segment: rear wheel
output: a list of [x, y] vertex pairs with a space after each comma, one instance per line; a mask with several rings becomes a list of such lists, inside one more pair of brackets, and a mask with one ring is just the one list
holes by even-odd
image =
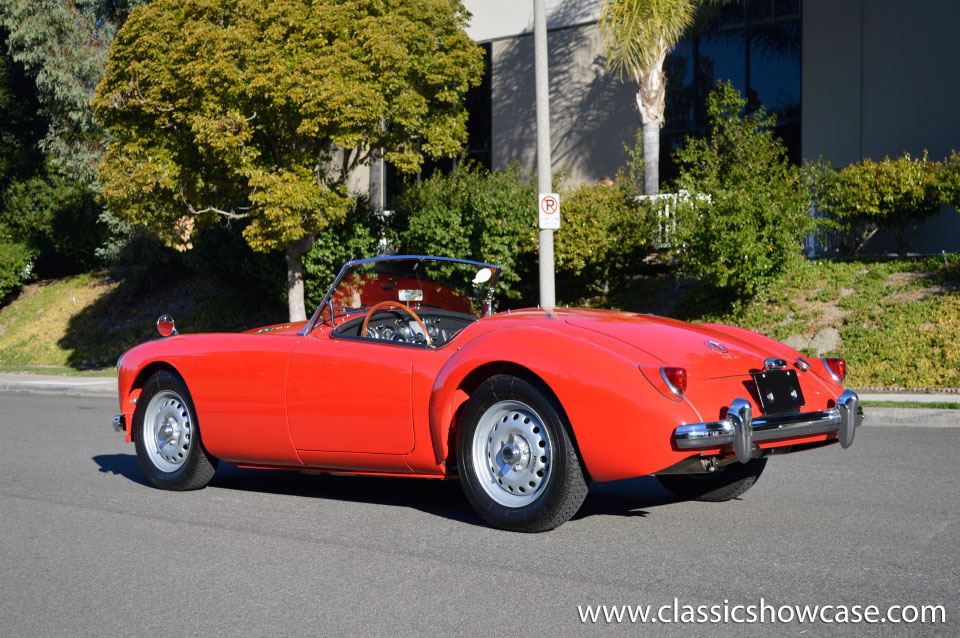
[[575, 448], [568, 433], [562, 409], [550, 393], [540, 386], [511, 375], [496, 375], [480, 385], [467, 404], [458, 432], [457, 456], [461, 482], [466, 495], [472, 506], [492, 526], [517, 532], [538, 532], [550, 530], [569, 520], [578, 510], [587, 494], [587, 483]]
[[765, 468], [767, 458], [758, 458], [745, 463], [734, 463], [720, 468], [714, 472], [700, 474], [658, 475], [657, 477], [661, 484], [680, 499], [713, 502], [724, 502], [740, 496], [753, 486]]
[[139, 462], [147, 477], [153, 485], [161, 489], [178, 490], [198, 489], [207, 485], [214, 475], [218, 460], [209, 455], [203, 447], [192, 401], [185, 384], [179, 376], [169, 371], [164, 370], [156, 373], [149, 379], [139, 397], [133, 419], [134, 440]]

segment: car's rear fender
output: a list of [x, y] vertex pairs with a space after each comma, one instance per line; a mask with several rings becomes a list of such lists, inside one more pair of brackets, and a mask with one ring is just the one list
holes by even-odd
[[450, 458], [457, 411], [484, 374], [526, 370], [544, 383], [557, 398], [568, 418], [585, 467], [593, 480], [604, 481], [649, 474], [669, 466], [690, 455], [673, 449], [671, 442], [672, 430], [678, 425], [699, 420], [697, 414], [686, 402], [668, 400], [645, 380], [635, 361], [601, 346], [558, 331], [533, 326], [498, 329], [485, 334], [461, 348], [440, 371], [432, 391], [430, 406], [430, 425], [436, 463]]

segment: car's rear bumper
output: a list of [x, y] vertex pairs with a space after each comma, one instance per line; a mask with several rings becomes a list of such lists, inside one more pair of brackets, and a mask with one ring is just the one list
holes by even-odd
[[732, 444], [737, 460], [746, 463], [752, 456], [755, 442], [802, 437], [817, 434], [836, 432], [841, 446], [845, 448], [852, 444], [856, 428], [862, 423], [863, 415], [858, 396], [854, 392], [844, 391], [838, 399], [835, 407], [821, 411], [795, 414], [752, 417], [752, 405], [743, 398], [736, 398], [728, 408], [726, 418], [720, 421], [687, 424], [675, 428], [673, 437], [678, 449], [686, 450], [710, 449]]

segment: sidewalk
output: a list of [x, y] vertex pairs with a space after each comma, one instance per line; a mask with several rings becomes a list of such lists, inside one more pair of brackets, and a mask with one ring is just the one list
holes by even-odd
[[[115, 377], [79, 377], [9, 373], [0, 373], [0, 391], [10, 391], [60, 394], [78, 396], [118, 398], [117, 381]], [[886, 408], [867, 407], [865, 411], [865, 425], [902, 427], [909, 426], [949, 428], [960, 428], [960, 409]], [[903, 401], [960, 403], [960, 394], [944, 393], [916, 394], [896, 393], [859, 393], [860, 401]]]
[[0, 373], [0, 391], [13, 391], [62, 394], [78, 396], [110, 397], [117, 398], [118, 394], [116, 377], [81, 377], [9, 373]]

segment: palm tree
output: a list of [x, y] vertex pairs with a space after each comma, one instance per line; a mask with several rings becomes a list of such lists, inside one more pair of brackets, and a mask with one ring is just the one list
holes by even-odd
[[602, 33], [608, 68], [620, 72], [621, 78], [626, 74], [640, 85], [635, 99], [641, 116], [644, 169], [644, 192], [649, 195], [657, 194], [659, 189], [659, 137], [664, 118], [666, 80], [663, 68], [665, 57], [694, 22], [699, 8], [707, 0], [605, 0], [599, 22]]

